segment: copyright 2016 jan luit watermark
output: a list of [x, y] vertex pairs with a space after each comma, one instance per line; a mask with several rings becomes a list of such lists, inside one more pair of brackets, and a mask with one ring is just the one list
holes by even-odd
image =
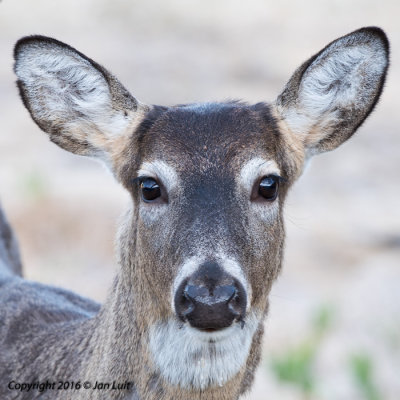
[[88, 390], [111, 391], [129, 391], [133, 389], [133, 382], [126, 381], [122, 382], [113, 381], [109, 382], [97, 381], [71, 381], [59, 380], [53, 381], [49, 380], [43, 381], [25, 382], [21, 382], [17, 380], [11, 380], [8, 384], [8, 389], [12, 391], [29, 392], [39, 392], [68, 390], [73, 391]]

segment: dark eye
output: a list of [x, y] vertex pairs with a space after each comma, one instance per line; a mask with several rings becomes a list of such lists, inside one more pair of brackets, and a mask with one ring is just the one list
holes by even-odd
[[275, 200], [278, 194], [279, 181], [279, 177], [272, 175], [262, 178], [259, 184], [258, 191], [259, 196], [260, 196], [267, 200], [271, 201]]
[[142, 193], [142, 197], [144, 201], [149, 202], [154, 200], [160, 197], [161, 195], [161, 190], [159, 185], [154, 179], [150, 178], [144, 178], [140, 183], [140, 188]]

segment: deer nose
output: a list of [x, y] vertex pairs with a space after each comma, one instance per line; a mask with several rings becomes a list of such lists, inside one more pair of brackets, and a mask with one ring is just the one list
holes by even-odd
[[175, 295], [175, 309], [178, 316], [182, 321], [188, 321], [192, 327], [209, 332], [219, 330], [228, 327], [235, 321], [243, 321], [246, 308], [246, 293], [242, 284], [227, 273], [215, 262], [207, 262], [200, 266], [197, 272], [181, 283]]

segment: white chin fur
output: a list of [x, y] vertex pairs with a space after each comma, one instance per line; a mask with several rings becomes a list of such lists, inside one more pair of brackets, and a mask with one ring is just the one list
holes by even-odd
[[150, 350], [155, 364], [163, 378], [171, 384], [187, 389], [194, 389], [203, 390], [209, 387], [222, 386], [235, 376], [245, 364], [249, 354], [253, 336], [259, 324], [259, 320], [254, 313], [250, 313], [245, 319], [245, 324], [242, 330], [240, 323], [235, 323], [230, 327], [217, 332], [208, 333], [199, 331], [193, 328], [187, 323], [183, 324], [174, 318], [153, 325], [150, 331]]

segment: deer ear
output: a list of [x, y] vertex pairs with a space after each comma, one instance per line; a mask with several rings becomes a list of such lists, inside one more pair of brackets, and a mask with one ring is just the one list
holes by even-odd
[[127, 142], [129, 136], [133, 131], [133, 126], [139, 122], [147, 108], [130, 95], [117, 79], [102, 67], [73, 48], [59, 41], [44, 36], [31, 36], [23, 38], [17, 42], [14, 52], [15, 64], [14, 69], [18, 78], [17, 82], [23, 102], [34, 120], [42, 130], [49, 134], [51, 140], [66, 150], [77, 154], [98, 157], [107, 163], [111, 168], [115, 168], [114, 161]]
[[381, 29], [374, 27], [361, 29], [335, 40], [303, 64], [294, 74], [275, 103], [278, 118], [282, 120], [292, 134], [301, 140], [305, 148], [307, 156], [334, 149], [350, 137], [372, 111], [378, 100], [382, 90], [388, 66], [389, 44], [386, 35]]

